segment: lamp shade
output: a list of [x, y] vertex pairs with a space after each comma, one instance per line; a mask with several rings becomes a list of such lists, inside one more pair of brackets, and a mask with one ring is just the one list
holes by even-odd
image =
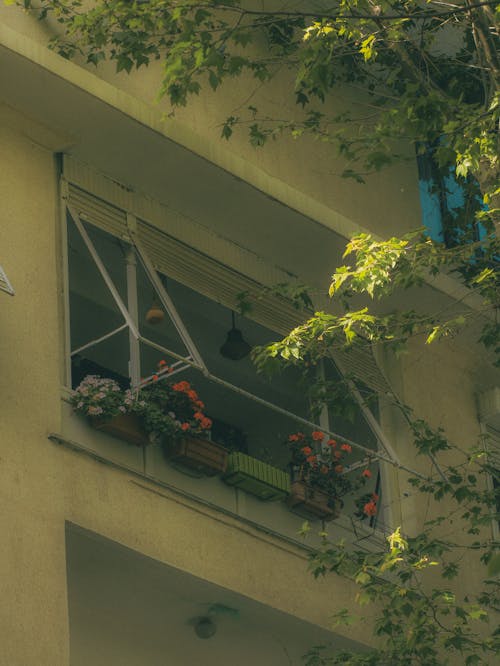
[[250, 344], [244, 340], [242, 332], [233, 325], [232, 329], [228, 331], [226, 340], [220, 349], [221, 355], [231, 360], [239, 360], [247, 356], [251, 350]]
[[212, 637], [216, 632], [216, 626], [214, 621], [208, 616], [198, 618], [194, 626], [195, 633], [198, 637], [204, 639], [208, 639]]

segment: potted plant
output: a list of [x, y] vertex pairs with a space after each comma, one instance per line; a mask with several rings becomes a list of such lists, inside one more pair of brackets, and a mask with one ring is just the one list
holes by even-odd
[[271, 501], [286, 498], [290, 491], [290, 479], [287, 472], [241, 452], [231, 452], [228, 457], [227, 471], [223, 477], [225, 483], [239, 488], [263, 500]]
[[351, 447], [348, 443], [338, 444], [334, 439], [328, 439], [325, 443], [325, 434], [319, 431], [314, 431], [309, 435], [300, 432], [289, 435], [287, 443], [292, 453], [291, 468], [292, 483], [290, 495], [287, 500], [287, 504], [295, 511], [309, 518], [317, 518], [325, 520], [332, 520], [338, 517], [342, 506], [342, 497], [360, 486], [367, 477], [364, 471], [359, 479], [353, 480], [345, 474], [345, 457], [351, 453]]
[[146, 405], [142, 399], [138, 400], [130, 390], [123, 391], [115, 380], [94, 375], [87, 375], [73, 393], [71, 399], [71, 403], [75, 412], [86, 417], [94, 428], [138, 446], [146, 446], [149, 442], [149, 437], [143, 425], [141, 414]]
[[188, 381], [171, 382], [168, 376], [171, 370], [164, 361], [160, 361], [157, 374], [152, 374], [152, 381], [140, 389], [140, 396], [145, 405], [141, 412], [145, 428], [161, 444], [167, 459], [203, 474], [211, 476], [225, 471], [227, 463], [227, 449], [218, 443], [210, 441], [209, 434], [212, 422], [203, 412], [205, 405]]

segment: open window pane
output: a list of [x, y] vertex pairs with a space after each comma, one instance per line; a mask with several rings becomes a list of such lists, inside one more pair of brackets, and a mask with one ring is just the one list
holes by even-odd
[[[239, 387], [292, 412], [305, 417], [310, 413], [308, 403], [303, 396], [303, 391], [300, 386], [300, 373], [291, 368], [270, 379], [258, 374], [249, 354], [238, 360], [229, 359], [221, 353], [221, 348], [227, 340], [228, 333], [232, 328], [232, 314], [230, 309], [169, 278], [168, 290], [181, 317], [211, 373]], [[281, 336], [245, 317], [235, 315], [235, 325], [251, 348], [277, 340]]]
[[[148, 340], [183, 357], [188, 357], [189, 353], [169, 314], [164, 308], [159, 295], [149, 279], [138, 257], [136, 266], [137, 286], [138, 316], [138, 328], [141, 335]], [[141, 342], [140, 348], [141, 370], [143, 376], [147, 376], [154, 372], [160, 360], [165, 360], [170, 364], [174, 361], [174, 357], [170, 357], [163, 352], [156, 349], [146, 343]], [[159, 276], [164, 287], [168, 294], [170, 290], [170, 282], [165, 277]]]
[[93, 374], [114, 379], [125, 389], [129, 386], [129, 331], [126, 329], [72, 357], [72, 384], [74, 389], [88, 374]]
[[[236, 387], [300, 416], [305, 417], [309, 416], [309, 406], [300, 383], [300, 374], [292, 368], [270, 379], [258, 374], [249, 354], [237, 360], [226, 357], [220, 352], [232, 327], [232, 314], [230, 309], [169, 278], [166, 287], [183, 322], [211, 373]], [[206, 406], [205, 412], [213, 421], [212, 438], [231, 449], [243, 451], [284, 468], [289, 461], [289, 452], [284, 444], [289, 434], [297, 431], [301, 427], [292, 417], [281, 414], [204, 376], [199, 370], [187, 368], [175, 376], [175, 381], [184, 380], [191, 382]], [[237, 316], [234, 323], [250, 346], [271, 342], [279, 337], [275, 333], [246, 318]], [[141, 349], [141, 360], [144, 375], [152, 373], [160, 360], [172, 361], [166, 355], [142, 344]], [[175, 350], [173, 337], [168, 338], [168, 328], [165, 336], [148, 337]]]
[[[350, 394], [345, 382], [333, 362], [327, 360], [324, 365], [325, 373], [325, 379], [334, 386], [338, 384], [349, 398], [345, 414], [334, 407], [328, 407], [329, 422], [331, 430], [351, 440], [376, 453], [378, 448], [378, 442], [364, 415], [360, 406]], [[384, 513], [383, 509], [385, 500], [382, 496], [382, 489], [380, 471], [380, 466], [377, 459], [373, 458], [368, 465], [363, 465], [351, 473], [353, 477], [358, 477], [364, 469], [368, 468], [371, 474], [370, 478], [366, 479], [364, 487], [356, 496], [375, 493], [378, 497], [378, 516], [366, 517], [362, 518], [366, 524], [371, 526], [380, 525], [384, 522]], [[372, 413], [377, 416], [377, 403], [376, 396], [369, 388], [356, 381], [356, 387]], [[353, 446], [347, 465], [355, 465], [369, 458], [369, 454]], [[344, 497], [345, 513], [351, 516], [355, 515], [356, 510], [354, 497], [348, 496]]]
[[[69, 299], [70, 303], [70, 330], [72, 357], [72, 384], [74, 388], [86, 374], [99, 374], [109, 376], [118, 375], [122, 381], [128, 381], [128, 330], [123, 330], [102, 341], [98, 341], [125, 324], [125, 320], [73, 220], [68, 214]], [[84, 226], [122, 299], [126, 299], [126, 274], [124, 257], [127, 250], [126, 245], [112, 236], [88, 224]]]

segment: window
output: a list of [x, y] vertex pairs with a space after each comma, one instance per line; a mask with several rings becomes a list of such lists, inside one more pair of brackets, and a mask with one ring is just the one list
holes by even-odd
[[[270, 293], [263, 298], [259, 283], [160, 230], [155, 226], [69, 183], [67, 187], [67, 240], [71, 384], [74, 389], [87, 374], [96, 374], [116, 379], [123, 387], [138, 386], [143, 378], [153, 374], [161, 359], [174, 366], [176, 375], [193, 383], [205, 404], [207, 414], [213, 421], [212, 438], [231, 449], [242, 451], [284, 469], [289, 461], [289, 452], [284, 443], [290, 434], [314, 425], [299, 372], [290, 367], [270, 381], [257, 373], [248, 355], [235, 362], [219, 352], [232, 325], [239, 294], [244, 291], [252, 299], [252, 309], [247, 318], [236, 314], [236, 325], [251, 346], [269, 343], [290, 330], [300, 321], [300, 315], [286, 299]], [[388, 459], [392, 455], [373, 416], [369, 418], [358, 405], [353, 422], [341, 420], [331, 411], [320, 424], [321, 429], [340, 433], [344, 437], [363, 445], [365, 450], [353, 456], [360, 467], [382, 450]], [[375, 391], [380, 390], [381, 376], [371, 355], [357, 358], [354, 351], [344, 359], [351, 370]], [[380, 473], [374, 463], [368, 491], [381, 494]], [[335, 364], [329, 362], [325, 370], [329, 378], [339, 377]], [[374, 526], [375, 519], [364, 522]], [[159, 311], [152, 317], [151, 310]]]
[[486, 229], [479, 223], [475, 222], [475, 214], [484, 208], [477, 180], [470, 178], [457, 180], [453, 166], [446, 168], [439, 168], [434, 156], [435, 148], [421, 144], [417, 148], [417, 162], [419, 178], [419, 191], [422, 210], [423, 224], [430, 238], [437, 242], [445, 243], [449, 248], [465, 240], [471, 242], [481, 240], [486, 236]]
[[[182, 378], [193, 383], [206, 405], [206, 411], [214, 422], [212, 437], [221, 443], [284, 467], [288, 457], [287, 447], [279, 446], [298, 427], [287, 411], [307, 419], [309, 406], [300, 387], [299, 373], [291, 368], [269, 381], [257, 373], [248, 355], [237, 361], [223, 357], [220, 350], [232, 325], [232, 310], [165, 274], [156, 271], [134, 243], [113, 235], [82, 219], [70, 207], [67, 216], [67, 229], [71, 356], [71, 384], [74, 389], [87, 374], [95, 374], [114, 378], [124, 387], [138, 384], [140, 379], [155, 372], [160, 360], [166, 360]], [[251, 346], [268, 343], [279, 337], [272, 330], [248, 318], [237, 316], [237, 326]], [[152, 321], [148, 314], [153, 305], [163, 314], [160, 321]], [[281, 408], [283, 412], [266, 408], [264, 401]], [[166, 296], [171, 304], [170, 313], [161, 300]], [[257, 396], [262, 402], [250, 401], [245, 393]], [[229, 384], [238, 390], [230, 392]]]

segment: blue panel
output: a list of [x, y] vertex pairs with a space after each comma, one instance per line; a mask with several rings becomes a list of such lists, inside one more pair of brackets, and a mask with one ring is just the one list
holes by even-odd
[[433, 240], [437, 242], [443, 242], [444, 240], [440, 200], [435, 185], [432, 180], [425, 180], [419, 179], [419, 186], [420, 201], [422, 210], [422, 222], [427, 234]]

